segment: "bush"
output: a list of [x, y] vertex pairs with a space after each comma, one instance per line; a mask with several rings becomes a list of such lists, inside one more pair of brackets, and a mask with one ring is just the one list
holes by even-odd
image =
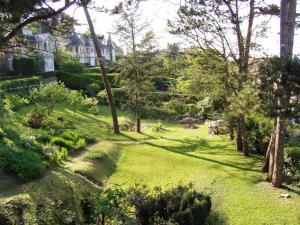
[[60, 151], [58, 150], [54, 150], [53, 154], [51, 156], [51, 162], [55, 165], [59, 165], [62, 159], [62, 155]]
[[285, 148], [286, 155], [285, 160], [285, 165], [284, 163], [285, 169], [285, 173], [294, 179], [298, 181], [300, 181], [300, 144], [299, 146], [289, 147]]
[[85, 148], [86, 147], [86, 143], [85, 139], [81, 138], [76, 142], [76, 143], [74, 147], [75, 150], [81, 150]]
[[264, 154], [269, 142], [269, 139], [271, 135], [272, 127], [271, 121], [269, 119], [257, 117], [247, 117], [246, 120], [246, 132], [247, 130], [248, 140], [249, 150], [255, 153], [262, 154]]
[[60, 136], [61, 137], [67, 140], [74, 141], [72, 142], [77, 142], [80, 137], [81, 139], [82, 135], [80, 133], [70, 130], [68, 131], [63, 132]]
[[0, 140], [1, 140], [5, 137], [5, 133], [3, 129], [0, 127]]
[[35, 128], [36, 129], [41, 127], [43, 122], [47, 116], [47, 109], [43, 107], [36, 105], [36, 106], [29, 115], [28, 123], [31, 128]]
[[16, 111], [17, 110], [23, 106], [29, 104], [29, 100], [20, 96], [16, 94], [6, 94], [4, 99], [3, 100], [3, 107], [7, 109], [8, 110]]
[[59, 69], [65, 72], [72, 73], [74, 73], [79, 74], [84, 72], [84, 65], [79, 62], [79, 61], [74, 59], [70, 59], [68, 60], [67, 60], [61, 63]]
[[121, 122], [120, 125], [120, 129], [123, 131], [134, 131], [135, 129], [135, 123], [131, 120], [125, 120]]
[[0, 151], [0, 162], [4, 161], [7, 163], [6, 164], [3, 169], [6, 172], [23, 180], [27, 181], [35, 179], [39, 177], [43, 174], [45, 170], [45, 166], [43, 164], [40, 156], [36, 153], [28, 151], [20, 152], [16, 152], [9, 149], [5, 147], [1, 146]]
[[89, 97], [85, 96], [85, 98], [83, 100], [82, 104], [86, 109], [87, 111], [92, 113], [97, 114], [99, 110], [98, 109], [98, 102], [97, 98], [93, 97]]
[[37, 63], [35, 59], [36, 58], [30, 58], [24, 57], [18, 58], [14, 57], [13, 60], [12, 67], [13, 65], [13, 72], [14, 70], [15, 74], [19, 74], [21, 73], [24, 75], [30, 75], [38, 71], [40, 65], [39, 64], [37, 59]]
[[74, 142], [69, 140], [67, 140], [61, 137], [54, 137], [51, 139], [51, 143], [57, 146], [67, 148], [68, 150], [72, 150], [74, 145]]

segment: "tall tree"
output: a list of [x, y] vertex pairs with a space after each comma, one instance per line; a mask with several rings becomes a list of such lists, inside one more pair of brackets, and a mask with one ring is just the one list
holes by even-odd
[[[149, 32], [149, 26], [148, 22], [143, 19], [141, 14], [140, 5], [144, 0], [124, 0], [123, 5], [120, 16], [121, 17], [116, 29], [119, 36], [120, 36], [121, 40], [127, 48], [129, 57], [127, 57], [128, 61], [128, 65], [131, 65], [131, 69], [126, 71], [132, 73], [129, 77], [131, 77], [131, 82], [134, 88], [134, 99], [133, 103], [135, 116], [136, 132], [141, 132], [141, 114], [140, 105], [142, 85], [142, 71], [139, 64], [142, 58], [140, 53], [146, 49], [143, 49], [147, 46], [152, 47], [146, 43], [152, 43], [153, 36], [151, 32]], [[142, 37], [145, 35], [145, 38]]]
[[[178, 17], [176, 21], [168, 21], [171, 28], [171, 33], [180, 35], [190, 40], [199, 48], [203, 50], [208, 49], [212, 49], [219, 53], [219, 54], [227, 64], [232, 60], [236, 63], [238, 76], [236, 76], [238, 83], [237, 87], [233, 87], [235, 96], [242, 90], [248, 79], [250, 56], [251, 50], [257, 45], [253, 39], [261, 33], [265, 26], [260, 26], [255, 22], [255, 18], [260, 15], [269, 12], [271, 7], [267, 7], [266, 5], [262, 5], [262, 1], [250, 0], [249, 1], [239, 0], [234, 1], [228, 0], [201, 0], [188, 0], [178, 9]], [[247, 136], [244, 128], [245, 116], [240, 113], [237, 123], [237, 150], [243, 151], [246, 156], [248, 152]], [[278, 9], [274, 6], [272, 12], [274, 12]], [[225, 75], [232, 76], [228, 71]]]
[[107, 95], [108, 100], [112, 116], [113, 124], [113, 131], [115, 134], [119, 134], [120, 132], [118, 120], [116, 107], [114, 99], [109, 81], [107, 75], [107, 70], [105, 65], [105, 61], [102, 55], [99, 43], [99, 41], [95, 32], [94, 26], [89, 13], [88, 9], [88, 5], [90, 2], [90, 0], [81, 0], [81, 4], [84, 10], [85, 15], [88, 23], [92, 39], [93, 39], [94, 45], [99, 63], [101, 70], [102, 74], [102, 78]]

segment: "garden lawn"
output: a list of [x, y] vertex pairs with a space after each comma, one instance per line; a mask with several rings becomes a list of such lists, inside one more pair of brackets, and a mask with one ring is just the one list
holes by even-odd
[[[186, 183], [193, 182], [197, 188], [211, 194], [213, 198], [213, 210], [219, 213], [228, 224], [233, 225], [252, 225], [259, 224], [293, 225], [300, 224], [300, 196], [296, 189], [295, 192], [284, 190], [273, 189], [268, 183], [264, 182], [264, 175], [260, 172], [260, 168], [262, 161], [260, 157], [244, 157], [241, 153], [235, 152], [234, 143], [230, 143], [225, 137], [209, 137], [206, 126], [201, 126], [199, 130], [189, 130], [176, 126], [168, 126], [166, 132], [162, 132], [145, 141], [138, 141], [132, 144], [123, 146], [121, 158], [117, 164], [117, 169], [109, 181], [110, 185], [119, 184], [130, 186], [138, 184], [146, 184], [150, 186], [162, 186], [165, 188], [171, 187], [179, 183]], [[291, 199], [282, 199], [278, 197], [283, 193], [290, 193]], [[144, 134], [148, 137], [152, 135], [147, 133]]]
[[[264, 175], [259, 171], [262, 161], [261, 157], [246, 157], [235, 151], [234, 144], [225, 137], [217, 137], [207, 136], [207, 126], [201, 126], [199, 130], [186, 129], [179, 125], [164, 123], [165, 131], [153, 131], [154, 121], [144, 121], [142, 128], [145, 134], [137, 134], [133, 132], [124, 132], [120, 135], [113, 135], [110, 129], [111, 125], [110, 112], [106, 107], [101, 107], [98, 116], [81, 110], [74, 115], [71, 109], [63, 105], [59, 105], [55, 110], [52, 116], [53, 120], [60, 116], [73, 121], [75, 129], [96, 139], [97, 143], [71, 157], [61, 166], [55, 169], [48, 170], [42, 178], [27, 184], [19, 184], [12, 178], [0, 177], [0, 201], [7, 201], [12, 198], [21, 197], [32, 199], [38, 198], [40, 194], [64, 198], [70, 195], [65, 187], [66, 182], [74, 184], [78, 190], [91, 191], [98, 189], [97, 184], [111, 186], [118, 183], [124, 187], [139, 184], [145, 184], [151, 187], [160, 186], [164, 188], [169, 188], [180, 183], [194, 183], [195, 187], [211, 195], [213, 202], [213, 215], [217, 214], [230, 225], [253, 225], [257, 224], [292, 225], [300, 224], [300, 192], [295, 189], [294, 192], [283, 189], [273, 189], [268, 183], [264, 182]], [[16, 132], [20, 132], [24, 135], [37, 135], [44, 130], [34, 130], [22, 125], [22, 118], [33, 108], [30, 106], [19, 111], [5, 120], [2, 125], [8, 126]], [[291, 199], [282, 199], [278, 197], [283, 193], [291, 194]], [[120, 121], [126, 119], [128, 115], [119, 111]], [[216, 224], [214, 221], [209, 224]]]

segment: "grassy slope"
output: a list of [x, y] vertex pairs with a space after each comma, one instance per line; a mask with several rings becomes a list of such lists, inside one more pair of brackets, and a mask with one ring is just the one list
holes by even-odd
[[[226, 138], [216, 137], [208, 137], [206, 127], [202, 127], [198, 130], [187, 130], [179, 126], [170, 124], [166, 125], [167, 131], [163, 132], [153, 132], [151, 128], [144, 128], [145, 134], [141, 135], [130, 132], [126, 132], [118, 136], [111, 135], [107, 127], [111, 122], [107, 108], [102, 108], [99, 117], [81, 111], [74, 117], [71, 111], [62, 105], [55, 110], [54, 117], [63, 116], [73, 120], [77, 129], [98, 138], [99, 143], [89, 148], [89, 150], [67, 162], [61, 167], [47, 173], [44, 177], [37, 181], [9, 191], [3, 191], [5, 188], [1, 180], [0, 191], [7, 198], [18, 196], [38, 197], [38, 193], [63, 196], [68, 194], [64, 187], [64, 182], [69, 181], [77, 184], [83, 189], [93, 190], [97, 187], [75, 171], [80, 171], [96, 180], [104, 182], [110, 177], [109, 185], [120, 184], [127, 186], [143, 183], [153, 186], [161, 185], [167, 187], [183, 182], [193, 182], [198, 188], [212, 193], [214, 209], [223, 213], [229, 224], [281, 224], [299, 224], [300, 210], [300, 196], [296, 193], [288, 192], [293, 195], [291, 199], [280, 199], [279, 195], [288, 191], [282, 190], [275, 190], [263, 181], [264, 175], [259, 172], [260, 158], [256, 157], [246, 158], [234, 150], [234, 144], [229, 142]], [[90, 159], [96, 155], [91, 152], [105, 153], [105, 156], [98, 159]], [[11, 187], [16, 184], [14, 179], [7, 179]], [[29, 109], [23, 109], [18, 115], [26, 114]], [[126, 115], [122, 114], [121, 121]], [[28, 133], [33, 131], [28, 129]]]

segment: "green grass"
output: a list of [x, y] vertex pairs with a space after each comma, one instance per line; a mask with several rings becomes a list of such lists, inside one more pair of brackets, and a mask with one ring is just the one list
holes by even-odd
[[[113, 135], [108, 127], [111, 126], [110, 112], [107, 108], [101, 107], [99, 115], [94, 115], [81, 111], [74, 116], [72, 111], [62, 104], [55, 109], [52, 118], [62, 116], [73, 121], [77, 131], [81, 132], [97, 139], [98, 143], [88, 147], [88, 149], [68, 160], [62, 166], [47, 172], [44, 177], [36, 181], [22, 185], [18, 184], [12, 179], [7, 179], [5, 185], [1, 178], [0, 193], [5, 200], [18, 196], [27, 197], [33, 199], [38, 197], [40, 193], [64, 197], [69, 194], [64, 187], [67, 181], [76, 184], [79, 189], [92, 191], [98, 188], [95, 183], [111, 185], [118, 184], [124, 187], [133, 186], [138, 183], [146, 184], [151, 187], [160, 186], [168, 188], [181, 183], [193, 182], [198, 189], [212, 195], [213, 201], [213, 211], [219, 213], [224, 220], [231, 225], [253, 225], [257, 224], [292, 225], [300, 224], [300, 194], [299, 190], [290, 191], [286, 189], [275, 189], [264, 181], [265, 176], [259, 171], [263, 160], [257, 156], [246, 157], [235, 151], [233, 142], [228, 141], [227, 137], [212, 137], [207, 135], [207, 127], [201, 126], [199, 130], [184, 129], [181, 125], [169, 124], [163, 124], [166, 131], [158, 132], [152, 131], [153, 121], [142, 121], [148, 125], [143, 128], [144, 134], [137, 134], [133, 132], [124, 132], [120, 135]], [[26, 134], [34, 135], [43, 131], [30, 129], [17, 122], [31, 110], [28, 106], [6, 120], [8, 124], [14, 131], [21, 130]], [[290, 193], [291, 199], [282, 199], [278, 197], [283, 193]], [[126, 119], [128, 115], [120, 111], [120, 121]]]

